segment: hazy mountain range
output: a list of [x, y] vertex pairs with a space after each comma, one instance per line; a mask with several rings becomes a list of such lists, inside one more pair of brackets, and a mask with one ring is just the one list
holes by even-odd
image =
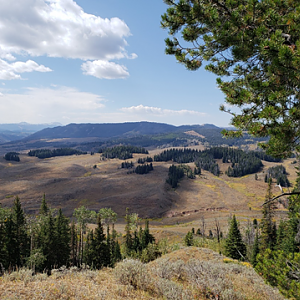
[[46, 148], [74, 147], [86, 151], [98, 151], [100, 147], [109, 147], [121, 144], [127, 144], [143, 147], [170, 147], [194, 145], [200, 143], [208, 144], [214, 146], [218, 145], [237, 146], [254, 143], [259, 140], [245, 134], [245, 138], [239, 139], [224, 139], [221, 133], [223, 128], [218, 127], [212, 124], [175, 126], [169, 124], [150, 122], [128, 122], [126, 123], [80, 124], [69, 124], [64, 126], [56, 124], [30, 124], [26, 123], [12, 124], [0, 124], [0, 153], [5, 153], [11, 151], [24, 151], [29, 149]]

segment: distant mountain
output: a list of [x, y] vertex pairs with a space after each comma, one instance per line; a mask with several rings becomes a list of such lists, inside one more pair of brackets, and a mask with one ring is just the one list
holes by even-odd
[[130, 122], [128, 123], [116, 123], [94, 124], [71, 124], [64, 126], [60, 126], [52, 128], [46, 128], [33, 134], [26, 138], [26, 140], [48, 139], [69, 138], [88, 138], [86, 137], [104, 138], [129, 137], [141, 135], [148, 135], [159, 134], [178, 131], [178, 127], [171, 125], [161, 123], [147, 122]]
[[0, 124], [0, 144], [20, 140], [36, 132], [48, 127], [52, 127], [56, 126], [61, 125], [60, 123], [42, 124], [31, 124], [24, 122], [20, 122], [22, 123], [4, 124]]
[[[252, 144], [263, 140], [254, 138], [245, 133], [244, 138], [234, 139], [225, 139], [221, 133], [223, 128], [218, 127], [212, 124], [196, 125], [188, 125], [176, 126], [162, 123], [146, 122], [130, 122], [126, 123], [83, 124], [71, 124], [64, 126], [58, 126], [51, 128], [46, 128], [31, 134], [27, 132], [15, 132], [15, 136], [9, 136], [12, 132], [0, 133], [0, 155], [12, 151], [26, 151], [31, 149], [71, 147], [82, 151], [95, 152], [101, 148], [110, 147], [121, 144], [142, 147], [176, 147], [202, 144], [213, 146], [225, 145], [230, 146], [239, 146], [248, 144]], [[26, 126], [30, 124], [16, 124], [17, 126]]]
[[42, 124], [31, 124], [24, 122], [19, 123], [5, 124], [0, 124], [0, 132], [20, 132], [33, 133], [41, 130], [45, 128], [58, 126], [62, 124], [58, 123]]

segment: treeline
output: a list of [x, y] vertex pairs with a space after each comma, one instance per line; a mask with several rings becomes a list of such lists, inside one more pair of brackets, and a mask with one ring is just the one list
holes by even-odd
[[[300, 195], [294, 195], [289, 198], [289, 208], [288, 218], [280, 221], [277, 225], [274, 219], [276, 207], [273, 200], [263, 205], [263, 215], [260, 226], [256, 230], [252, 256], [252, 263], [258, 273], [263, 276], [266, 281], [273, 286], [277, 286], [286, 298], [300, 299], [300, 238], [299, 234], [300, 222], [299, 214], [300, 208]], [[265, 201], [272, 199], [271, 182], [270, 180]], [[300, 178], [298, 173], [298, 177], [294, 192], [299, 192]]]
[[125, 169], [133, 168], [134, 165], [132, 161], [128, 162], [126, 161], [121, 163], [121, 168], [127, 168]]
[[212, 155], [208, 153], [205, 153], [205, 154], [198, 158], [195, 164], [198, 170], [200, 170], [200, 174], [201, 173], [201, 169], [211, 172], [213, 175], [218, 176], [219, 176], [220, 172], [218, 163], [214, 160]]
[[188, 163], [196, 161], [200, 156], [201, 156], [202, 152], [194, 149], [186, 148], [184, 149], [173, 149], [165, 150], [159, 154], [155, 155], [154, 156], [154, 161], [161, 162], [161, 161], [168, 162], [166, 161], [171, 161], [179, 163]]
[[138, 161], [139, 164], [144, 164], [146, 162], [153, 162], [153, 161], [152, 157], [147, 156], [146, 158], [139, 158]]
[[[126, 220], [127, 224], [125, 241], [121, 246], [118, 240], [114, 225], [117, 219], [117, 214], [110, 209], [106, 208], [102, 209], [97, 213], [88, 209], [83, 206], [74, 210], [73, 217], [74, 221], [70, 222], [68, 218], [64, 216], [61, 209], [55, 210], [49, 208], [44, 195], [40, 209], [39, 214], [35, 216], [26, 215], [22, 209], [20, 199], [16, 196], [12, 209], [0, 208], [0, 274], [6, 270], [12, 270], [26, 266], [35, 272], [46, 271], [50, 274], [52, 269], [61, 267], [80, 266], [85, 263], [92, 268], [99, 269], [105, 266], [113, 267], [115, 263], [125, 257], [132, 256], [137, 257], [141, 256], [146, 261], [152, 259], [153, 255], [159, 255], [158, 250], [153, 254], [153, 249], [157, 248], [153, 237], [149, 231], [149, 225], [146, 221], [145, 230], [140, 227], [138, 232], [137, 230], [138, 219], [136, 214], [126, 215]], [[92, 230], [88, 228], [87, 223], [96, 223], [96, 228]], [[152, 249], [148, 254], [147, 249], [148, 245]], [[137, 228], [133, 232], [132, 228]], [[104, 232], [106, 226], [106, 235]]]
[[169, 167], [168, 176], [166, 182], [172, 186], [172, 188], [176, 188], [178, 185], [179, 180], [184, 177], [184, 169], [182, 167], [173, 165]]
[[263, 151], [249, 151], [254, 153], [256, 157], [260, 158], [262, 160], [270, 162], [280, 162], [283, 160], [280, 158], [275, 158], [272, 156], [267, 154]]
[[132, 146], [117, 146], [115, 147], [109, 148], [99, 149], [98, 153], [102, 153], [102, 157], [108, 158], [110, 159], [117, 158], [125, 160], [133, 157], [132, 153], [137, 153], [148, 154], [148, 152], [145, 148]]
[[153, 166], [151, 162], [150, 164], [148, 164], [138, 165], [135, 170], [135, 173], [138, 174], [146, 174], [153, 170]]
[[9, 152], [4, 155], [4, 159], [8, 161], [15, 161], [19, 162], [20, 161], [19, 154], [16, 152]]
[[82, 152], [82, 151], [70, 148], [58, 148], [60, 149], [56, 149], [50, 150], [52, 149], [46, 149], [30, 150], [28, 153], [29, 156], [34, 156], [39, 158], [42, 159], [59, 156], [79, 155], [86, 154], [88, 153], [86, 152]]
[[149, 227], [149, 222], [147, 219], [145, 222], [145, 228], [138, 227], [138, 215], [134, 213], [129, 215], [128, 210], [127, 211], [125, 218], [126, 223], [125, 228], [125, 233], [123, 247], [123, 252], [125, 257], [129, 257], [138, 258], [143, 262], [148, 262], [155, 259], [160, 256], [161, 256], [161, 252], [159, 250], [154, 237], [150, 232]]
[[253, 155], [249, 154], [241, 153], [239, 157], [238, 158], [237, 162], [232, 162], [231, 167], [229, 166], [227, 171], [226, 174], [230, 177], [240, 177], [248, 174], [252, 174], [258, 172], [261, 168], [263, 165], [260, 159]]
[[154, 161], [171, 161], [179, 163], [186, 163], [195, 162], [196, 167], [210, 172], [217, 176], [220, 174], [218, 162], [217, 164], [216, 159], [222, 159], [222, 163], [231, 163], [231, 166], [228, 167], [227, 175], [233, 177], [238, 177], [254, 173], [259, 171], [263, 164], [258, 156], [263, 156], [262, 154], [256, 155], [255, 151], [245, 152], [242, 150], [225, 147], [214, 147], [201, 151], [202, 150], [189, 149], [175, 149], [165, 150], [161, 153], [154, 156]]
[[280, 166], [275, 166], [270, 168], [267, 170], [267, 174], [265, 176], [265, 182], [267, 182], [272, 178], [276, 179], [277, 184], [279, 185], [279, 184], [283, 187], [290, 187], [290, 183], [287, 177], [287, 175], [288, 175], [284, 166], [282, 165], [278, 165]]

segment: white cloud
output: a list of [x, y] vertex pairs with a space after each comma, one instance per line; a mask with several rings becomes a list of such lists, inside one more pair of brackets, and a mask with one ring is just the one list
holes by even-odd
[[101, 79], [110, 79], [125, 78], [129, 76], [129, 74], [125, 66], [120, 65], [113, 62], [104, 61], [100, 60], [95, 60], [97, 61], [89, 61], [85, 63], [82, 64], [82, 71], [83, 69], [85, 75], [91, 75]]
[[150, 114], [164, 116], [172, 115], [173, 116], [187, 115], [200, 116], [204, 116], [207, 114], [199, 112], [188, 110], [176, 110], [164, 109], [156, 107], [152, 107], [140, 105], [137, 106], [127, 107], [121, 109], [121, 111], [134, 114]]
[[46, 67], [42, 65], [38, 65], [35, 61], [29, 60], [25, 62], [19, 62], [11, 63], [11, 64], [1, 59], [0, 60], [0, 79], [5, 80], [20, 79], [21, 77], [19, 74], [21, 73], [37, 71], [40, 72], [48, 72], [52, 71], [51, 69]]
[[[85, 13], [73, 0], [16, 0], [12, 1], [0, 0], [0, 58], [8, 60], [15, 60], [14, 55], [44, 56], [69, 58], [85, 60], [108, 61], [124, 58], [131, 59], [136, 58], [136, 54], [129, 55], [126, 50], [127, 43], [126, 38], [130, 35], [130, 31], [125, 22], [118, 18], [105, 19], [94, 15]], [[92, 73], [92, 72], [88, 75], [98, 76], [98, 72]], [[123, 69], [123, 74], [125, 70], [123, 66], [119, 66], [119, 69]], [[117, 71], [117, 78], [120, 78]], [[114, 69], [116, 69], [116, 63]]]
[[65, 87], [59, 87], [57, 88], [28, 88], [24, 94], [2, 94], [0, 101], [0, 119], [2, 123], [10, 123], [22, 121], [33, 123], [55, 122], [56, 121], [63, 122], [64, 119], [66, 123], [73, 122], [87, 122], [89, 116], [97, 113], [101, 113], [105, 107], [103, 103], [105, 101], [101, 96], [90, 93], [81, 92], [73, 88]]

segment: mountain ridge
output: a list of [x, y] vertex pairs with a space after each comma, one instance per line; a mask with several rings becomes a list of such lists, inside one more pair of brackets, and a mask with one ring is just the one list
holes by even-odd
[[[182, 131], [206, 127], [206, 125], [185, 125], [177, 126], [164, 123], [149, 122], [144, 121], [140, 122], [111, 123], [73, 123], [63, 126], [59, 126], [51, 128], [45, 128], [25, 138], [25, 140], [62, 138], [82, 138], [89, 137], [102, 138], [127, 137], [142, 135], [147, 135], [162, 134], [174, 132], [184, 132]], [[218, 127], [209, 123], [208, 128], [218, 128]]]

